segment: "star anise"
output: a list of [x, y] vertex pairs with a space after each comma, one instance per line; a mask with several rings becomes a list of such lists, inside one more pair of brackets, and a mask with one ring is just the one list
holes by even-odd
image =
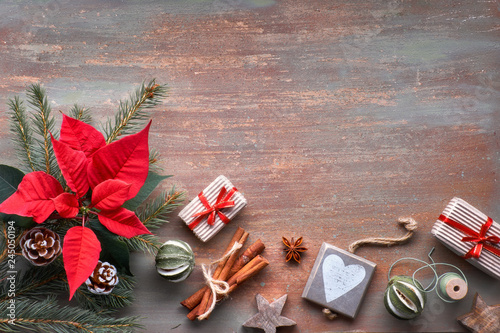
[[303, 237], [298, 238], [296, 242], [292, 236], [291, 243], [287, 238], [283, 237], [282, 236], [282, 240], [285, 245], [284, 251], [286, 251], [286, 262], [290, 261], [292, 257], [298, 263], [300, 263], [300, 252], [304, 252], [307, 251], [307, 248], [299, 246], [302, 244]]

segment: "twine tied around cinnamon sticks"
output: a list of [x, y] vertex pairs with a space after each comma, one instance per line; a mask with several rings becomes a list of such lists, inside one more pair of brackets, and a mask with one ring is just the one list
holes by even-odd
[[[356, 249], [364, 245], [383, 245], [390, 246], [400, 244], [405, 242], [412, 237], [414, 232], [418, 226], [417, 222], [411, 217], [403, 218], [403, 217], [398, 218], [398, 223], [404, 226], [407, 232], [404, 236], [395, 238], [377, 237], [372, 237], [355, 241], [356, 242], [351, 243], [348, 249], [349, 252], [354, 253]], [[329, 319], [332, 320], [338, 316], [329, 309], [325, 308], [322, 311], [325, 316]]]
[[229, 284], [225, 281], [212, 278], [212, 266], [227, 259], [242, 247], [242, 244], [235, 242], [233, 246], [224, 256], [219, 259], [215, 261], [210, 265], [202, 265], [202, 271], [207, 285], [210, 289], [212, 293], [212, 301], [209, 307], [206, 312], [198, 316], [198, 320], [202, 320], [208, 318], [211, 313], [215, 307], [216, 301], [218, 296], [224, 297], [228, 295], [229, 291]]
[[[191, 296], [180, 303], [191, 311], [187, 316], [190, 320], [199, 319], [199, 320], [208, 319], [217, 301], [230, 293], [245, 281], [259, 272], [269, 264], [269, 261], [259, 254], [265, 249], [265, 245], [259, 239], [247, 248], [242, 255], [238, 257], [241, 248], [249, 235], [242, 228], [238, 228], [226, 249], [221, 259], [217, 260], [217, 265], [213, 273], [205, 268], [204, 273], [207, 284]], [[219, 284], [220, 280], [227, 284], [228, 288], [226, 293], [224, 285], [219, 293], [213, 291], [209, 282]]]

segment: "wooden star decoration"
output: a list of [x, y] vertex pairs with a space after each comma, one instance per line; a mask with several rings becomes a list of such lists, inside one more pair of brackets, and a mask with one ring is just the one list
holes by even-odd
[[500, 332], [500, 304], [489, 306], [485, 303], [478, 293], [476, 293], [473, 304], [471, 312], [457, 318], [460, 323], [473, 332], [483, 333], [492, 332]]
[[270, 304], [262, 295], [258, 294], [256, 296], [257, 304], [259, 312], [245, 322], [242, 326], [248, 327], [259, 328], [263, 330], [267, 333], [275, 333], [277, 327], [285, 326], [289, 326], [296, 325], [294, 321], [281, 315], [281, 313], [287, 298], [287, 294], [283, 295], [278, 299]]

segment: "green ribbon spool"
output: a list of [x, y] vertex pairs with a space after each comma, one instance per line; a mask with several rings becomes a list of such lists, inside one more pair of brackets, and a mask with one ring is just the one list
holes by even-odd
[[[394, 266], [399, 262], [405, 260], [410, 260], [422, 263], [423, 266], [415, 270], [411, 278], [416, 288], [423, 292], [428, 293], [436, 290], [436, 293], [441, 300], [448, 303], [452, 303], [461, 300], [467, 295], [468, 287], [467, 279], [464, 273], [457, 267], [448, 263], [435, 263], [431, 256], [435, 248], [432, 248], [428, 255], [431, 262], [431, 264], [419, 259], [410, 257], [402, 258], [394, 262], [389, 269], [388, 274], [388, 279], [390, 280], [391, 272]], [[416, 283], [415, 277], [418, 272], [427, 268], [431, 269], [434, 277], [428, 286], [424, 288], [419, 287]], [[436, 268], [438, 266], [446, 266], [451, 267], [460, 273], [452, 272], [448, 272], [438, 276]]]
[[440, 276], [437, 291], [438, 295], [444, 300], [448, 302], [454, 302], [458, 301], [462, 299], [466, 296], [468, 291], [468, 287], [467, 283], [460, 274], [453, 272], [449, 272]]

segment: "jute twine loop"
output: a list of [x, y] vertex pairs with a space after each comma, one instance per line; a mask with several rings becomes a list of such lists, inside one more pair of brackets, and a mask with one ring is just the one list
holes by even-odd
[[[409, 217], [403, 218], [398, 218], [398, 222], [404, 226], [407, 232], [404, 236], [395, 238], [373, 237], [355, 241], [349, 246], [348, 251], [354, 253], [356, 249], [364, 245], [383, 245], [390, 246], [403, 243], [410, 239], [418, 226], [417, 222], [413, 218]], [[330, 309], [324, 308], [322, 312], [328, 319], [332, 320], [337, 317], [337, 314], [333, 313]]]
[[219, 280], [212, 278], [214, 265], [227, 259], [234, 253], [239, 250], [242, 246], [242, 244], [235, 242], [233, 246], [224, 256], [208, 265], [202, 264], [202, 270], [205, 281], [207, 285], [210, 289], [212, 294], [212, 302], [210, 306], [204, 314], [198, 316], [198, 320], [203, 320], [207, 318], [211, 313], [215, 307], [217, 300], [217, 296], [226, 296], [229, 292], [229, 284], [225, 281]]
[[326, 317], [327, 319], [331, 320], [335, 319], [338, 315], [337, 314], [332, 312], [330, 309], [326, 308], [325, 307], [322, 311], [322, 312]]
[[403, 243], [407, 241], [408, 239], [412, 237], [413, 233], [418, 227], [417, 222], [413, 218], [410, 217], [406, 218], [399, 218], [398, 222], [404, 226], [408, 232], [404, 236], [397, 238], [387, 238], [381, 237], [377, 238], [371, 237], [373, 238], [368, 238], [356, 241], [351, 244], [348, 249], [349, 252], [354, 253], [357, 248], [361, 246], [370, 244], [373, 245], [385, 245], [389, 246]]

